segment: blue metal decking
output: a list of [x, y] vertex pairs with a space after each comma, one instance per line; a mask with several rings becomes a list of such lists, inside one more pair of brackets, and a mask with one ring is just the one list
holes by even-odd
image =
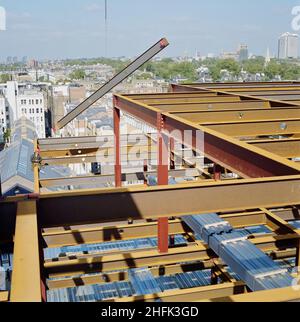
[[244, 234], [233, 229], [229, 223], [223, 220], [216, 214], [201, 215], [184, 217], [184, 222], [198, 235], [207, 243], [210, 247], [231, 269], [235, 273], [243, 280], [252, 291], [256, 291], [277, 288], [287, 287], [292, 285], [292, 278], [288, 273], [287, 269], [283, 268], [251, 243]]

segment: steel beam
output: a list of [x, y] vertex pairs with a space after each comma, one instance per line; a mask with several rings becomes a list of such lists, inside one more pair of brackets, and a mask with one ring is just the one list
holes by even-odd
[[[129, 225], [120, 224], [104, 226], [98, 224], [94, 226], [78, 227], [70, 227], [66, 228], [62, 227], [57, 229], [53, 228], [49, 230], [45, 230], [42, 235], [47, 247], [58, 247], [82, 244], [90, 244], [123, 240], [128, 240], [138, 238], [149, 238], [157, 236], [157, 222], [145, 223], [136, 223]], [[257, 211], [253, 212], [238, 213], [221, 215], [222, 218], [230, 223], [230, 225], [237, 229], [252, 226], [266, 225], [266, 214], [262, 211]], [[186, 228], [180, 220], [171, 220], [169, 223], [169, 235], [186, 234]]]
[[187, 92], [185, 93], [157, 93], [153, 94], [149, 93], [145, 94], [128, 94], [127, 96], [134, 100], [139, 100], [137, 101], [152, 99], [165, 99], [184, 98], [201, 98], [202, 96], [209, 97], [214, 97], [218, 95], [216, 93], [198, 92]]
[[[164, 126], [164, 120], [161, 114], [159, 112], [157, 115], [157, 137], [158, 149], [157, 154], [158, 152], [157, 158], [158, 162], [157, 167], [157, 177], [158, 185], [168, 185], [169, 181], [169, 172], [168, 174], [169, 166], [169, 161], [168, 163], [169, 155], [169, 140], [167, 136], [162, 133]], [[167, 253], [169, 245], [169, 235], [168, 218], [158, 218], [158, 251], [161, 253]]]
[[201, 299], [205, 299], [214, 297], [227, 297], [238, 294], [243, 294], [246, 289], [245, 283], [239, 281], [239, 282], [221, 284], [190, 289], [184, 290], [165, 291], [165, 292], [152, 295], [140, 296], [104, 301], [107, 302], [155, 302], [158, 300], [169, 303], [170, 302], [179, 303], [190, 302], [194, 302]]
[[19, 202], [17, 210], [14, 248], [13, 271], [12, 278], [11, 295], [10, 300], [13, 302], [42, 302], [41, 283], [40, 261], [39, 254], [39, 244], [38, 231], [36, 207], [36, 201], [28, 201], [26, 202]]
[[[84, 276], [77, 278], [69, 278], [54, 280], [49, 280], [48, 283], [49, 289], [56, 289], [63, 288], [76, 287], [80, 285], [86, 285], [103, 284], [109, 282], [114, 282], [125, 281], [129, 280], [128, 271], [112, 273], [101, 274], [97, 274], [89, 276]], [[172, 275], [194, 271], [200, 271], [198, 270], [208, 269], [212, 268], [215, 264], [211, 261], [204, 261], [206, 262], [201, 262], [189, 264], [177, 264], [155, 267], [151, 267], [150, 270], [153, 276], [165, 276]]]
[[[300, 168], [292, 162], [288, 162], [284, 159], [267, 153], [263, 150], [252, 147], [246, 144], [230, 138], [206, 127], [202, 127], [178, 117], [168, 114], [164, 114], [164, 129], [171, 133], [174, 131], [181, 131], [182, 134], [185, 131], [192, 131], [194, 138], [193, 147], [196, 148], [196, 136], [197, 132], [204, 133], [204, 152], [207, 157], [220, 165], [244, 177], [261, 177], [277, 175], [294, 174], [299, 173]], [[156, 115], [160, 111], [144, 104], [135, 102], [122, 96], [115, 96], [116, 105], [122, 110], [155, 127], [156, 125]]]
[[[42, 164], [45, 165], [66, 165], [71, 164], [92, 163], [102, 161], [105, 155], [105, 162], [114, 164], [115, 157], [115, 153], [108, 155], [100, 154], [94, 153], [96, 154], [87, 155], [69, 156], [63, 157], [49, 158], [43, 159]], [[125, 163], [130, 162], [134, 162], [143, 161], [143, 159], [148, 160], [156, 160], [156, 152], [146, 153], [148, 152], [141, 152], [141, 154], [139, 157], [136, 153], [122, 154], [120, 156], [120, 163], [125, 162]]]
[[[90, 175], [88, 176], [68, 177], [60, 178], [44, 179], [40, 179], [40, 184], [42, 188], [48, 188], [52, 187], [63, 186], [96, 185], [101, 185], [114, 182], [116, 176], [112, 175]], [[202, 178], [205, 179], [206, 175], [199, 169], [180, 169], [178, 170], [171, 170], [169, 173], [170, 177], [177, 178], [185, 177], [185, 176]], [[156, 174], [156, 170], [152, 170], [154, 171], [131, 173], [122, 173], [122, 182], [129, 181], [127, 182], [139, 181], [143, 181], [147, 180], [147, 176]]]
[[269, 152], [285, 158], [296, 158], [300, 157], [300, 139], [281, 139], [277, 140], [273, 139], [274, 140], [255, 140], [247, 141], [248, 144], [252, 145]]
[[102, 255], [70, 260], [64, 260], [56, 262], [47, 262], [43, 264], [50, 277], [55, 277], [72, 276], [89, 273], [96, 272], [96, 273], [113, 271], [117, 268], [119, 270], [124, 270], [131, 268], [158, 266], [162, 264], [166, 265], [178, 263], [183, 263], [197, 261], [204, 261], [210, 259], [210, 254], [206, 247], [192, 246], [170, 249], [169, 252], [162, 254], [154, 250], [146, 250], [129, 253], [110, 255]]
[[174, 113], [176, 116], [195, 123], [204, 124], [213, 124], [222, 123], [229, 122], [227, 123], [244, 122], [272, 121], [291, 120], [300, 118], [300, 108], [261, 108], [263, 109], [248, 110], [244, 109], [239, 111], [215, 111], [215, 110], [204, 112], [191, 112]]
[[257, 292], [249, 293], [238, 295], [214, 298], [214, 296], [210, 299], [205, 300], [205, 302], [248, 302], [246, 303], [253, 302], [255, 303], [260, 302], [270, 302], [274, 303], [279, 302], [300, 302], [300, 291], [290, 287], [289, 288], [277, 289], [270, 290]]
[[[153, 222], [149, 223], [126, 225], [120, 225], [104, 227], [102, 226], [87, 228], [81, 228], [69, 230], [63, 230], [44, 232], [42, 235], [47, 247], [58, 247], [82, 244], [90, 244], [115, 241], [136, 239], [137, 238], [152, 238], [157, 236], [157, 222]], [[180, 220], [169, 221], [169, 235], [185, 234], [185, 230]]]
[[149, 99], [139, 100], [141, 103], [149, 105], [154, 105], [158, 107], [161, 105], [171, 105], [169, 104], [176, 105], [180, 104], [199, 103], [212, 103], [210, 104], [219, 103], [223, 103], [228, 102], [230, 103], [242, 101], [236, 96], [226, 95], [210, 96], [212, 95], [208, 96], [204, 96], [200, 98], [184, 98], [162, 99]]
[[7, 291], [0, 291], [0, 302], [8, 302], [9, 298], [9, 292]]
[[[105, 218], [111, 222], [129, 218], [138, 219], [150, 219], [207, 213], [240, 211], [241, 209], [276, 208], [300, 204], [300, 176], [289, 177], [269, 178], [225, 181], [209, 183], [156, 187], [142, 188], [104, 189], [75, 191], [60, 193], [42, 193], [39, 203], [39, 217], [43, 227], [60, 226], [66, 226], [70, 224], [94, 222], [102, 222]], [[212, 195], [221, 197], [217, 198], [211, 198]]]
[[148, 61], [164, 49], [169, 45], [168, 41], [164, 38], [163, 38], [145, 52], [131, 63], [124, 69], [105, 84], [93, 94], [74, 109], [60, 120], [58, 122], [55, 129], [60, 129], [64, 127], [82, 113], [106, 94], [119, 84]]
[[244, 122], [242, 121], [234, 123], [214, 124], [205, 124], [205, 126], [213, 130], [224, 134], [232, 137], [263, 136], [281, 135], [300, 134], [300, 119], [292, 120], [287, 120], [285, 119], [280, 121], [276, 121]]
[[271, 106], [269, 102], [264, 102], [252, 100], [245, 100], [241, 101], [221, 103], [200, 103], [178, 104], [176, 105], [172, 104], [160, 105], [158, 106], [149, 104], [147, 105], [152, 107], [159, 108], [162, 112], [177, 113], [201, 112], [225, 111], [239, 112], [244, 110], [259, 110], [264, 108], [270, 110]]
[[114, 122], [114, 130], [115, 150], [115, 187], [121, 187], [122, 185], [122, 181], [121, 158], [121, 154], [120, 135], [120, 110], [115, 107], [113, 108]]

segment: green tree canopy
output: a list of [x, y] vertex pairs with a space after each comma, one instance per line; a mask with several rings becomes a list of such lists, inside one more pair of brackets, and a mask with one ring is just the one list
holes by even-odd
[[11, 75], [9, 74], [1, 74], [0, 77], [0, 82], [2, 83], [6, 83], [7, 81], [11, 81], [12, 79]]
[[73, 80], [79, 80], [84, 79], [86, 75], [84, 70], [82, 69], [78, 69], [74, 71], [68, 76]]

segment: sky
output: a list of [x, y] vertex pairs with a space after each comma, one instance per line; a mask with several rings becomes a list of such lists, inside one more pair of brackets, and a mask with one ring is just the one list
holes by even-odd
[[[108, 0], [108, 46], [107, 55], [111, 57], [118, 57], [123, 56], [130, 57], [138, 55], [162, 37], [166, 37], [170, 43], [169, 48], [161, 56], [195, 55], [196, 50], [202, 55], [224, 51], [235, 51], [240, 43], [248, 44], [250, 53], [265, 55], [269, 46], [272, 54], [277, 52], [277, 41], [280, 34], [287, 31], [292, 31], [291, 24], [293, 17], [291, 13], [293, 7], [300, 4], [300, 0], [168, 0]], [[50, 59], [92, 57], [105, 56], [105, 41], [104, 0], [0, 0], [0, 5], [6, 9], [7, 23], [6, 31], [0, 31], [0, 60], [4, 60], [8, 56], [14, 56], [41, 59]]]

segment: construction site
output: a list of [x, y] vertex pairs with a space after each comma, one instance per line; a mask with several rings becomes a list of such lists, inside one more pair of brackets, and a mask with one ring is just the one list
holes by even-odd
[[[300, 298], [299, 274], [300, 256], [300, 82], [170, 84], [169, 92], [164, 94], [113, 95], [114, 135], [111, 139], [95, 137], [57, 137], [45, 139], [34, 139], [27, 155], [21, 146], [19, 172], [32, 168], [32, 193], [22, 193], [22, 189], [14, 196], [2, 196], [0, 202], [0, 264], [5, 276], [5, 288], [0, 293], [0, 302], [268, 302], [298, 302]], [[169, 45], [166, 39], [162, 39], [57, 123], [56, 130], [61, 129], [146, 62]], [[83, 176], [47, 177], [45, 173], [48, 166], [100, 163], [99, 173]], [[139, 138], [125, 136], [119, 131], [124, 118], [130, 119], [140, 131]], [[99, 162], [99, 153], [104, 156], [114, 155], [111, 173], [104, 173], [105, 166]], [[8, 169], [13, 160], [5, 160]], [[128, 165], [128, 158], [134, 163]]]

